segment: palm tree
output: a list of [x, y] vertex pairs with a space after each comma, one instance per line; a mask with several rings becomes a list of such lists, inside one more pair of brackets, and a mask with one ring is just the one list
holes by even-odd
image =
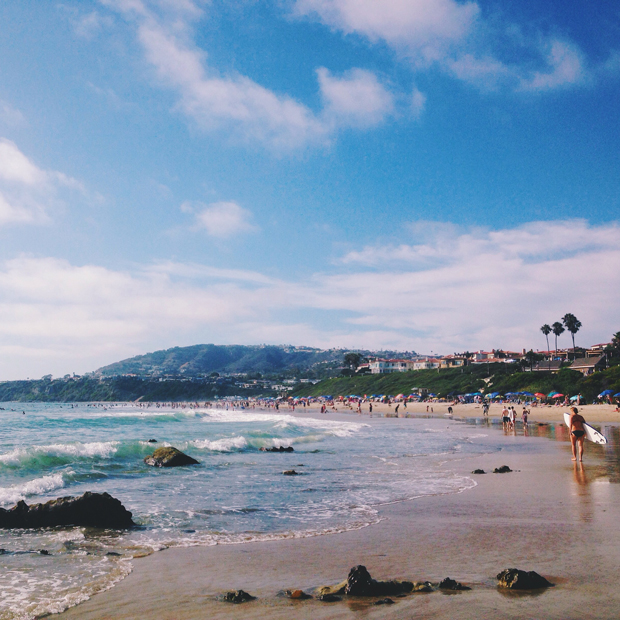
[[579, 330], [582, 324], [576, 317], [576, 316], [570, 313], [566, 313], [562, 319], [563, 323], [567, 330], [571, 333], [573, 345], [573, 354], [575, 357], [575, 340], [574, 336]]
[[558, 353], [557, 346], [557, 338], [565, 331], [564, 327], [560, 322], [556, 321], [551, 327], [553, 332], [555, 336], [555, 348], [556, 358]]
[[[547, 356], [549, 353], [549, 345], [548, 336], [551, 332], [551, 328], [548, 324], [544, 324], [540, 329], [543, 334], [545, 335], [547, 344]], [[549, 370], [550, 368], [550, 360], [549, 362]]]

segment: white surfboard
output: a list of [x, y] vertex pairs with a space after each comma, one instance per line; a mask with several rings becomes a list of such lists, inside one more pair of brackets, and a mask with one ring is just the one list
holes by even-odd
[[[598, 444], [606, 444], [607, 440], [601, 433], [597, 431], [592, 427], [586, 423], [584, 424], [585, 434], [586, 438], [591, 441]], [[564, 413], [564, 420], [566, 425], [570, 428], [570, 413]]]

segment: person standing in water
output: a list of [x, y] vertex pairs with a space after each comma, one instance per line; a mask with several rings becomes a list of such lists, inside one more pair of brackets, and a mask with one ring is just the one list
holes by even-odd
[[[569, 427], [572, 451], [573, 456], [572, 459], [574, 461], [578, 460], [582, 461], [584, 447], [585, 431], [584, 425], [586, 420], [578, 413], [578, 408], [573, 407], [570, 417]], [[579, 458], [577, 459], [577, 448], [578, 446]]]

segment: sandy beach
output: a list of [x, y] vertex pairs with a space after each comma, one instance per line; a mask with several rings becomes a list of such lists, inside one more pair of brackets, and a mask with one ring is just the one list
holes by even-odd
[[[447, 457], [443, 466], [464, 475], [479, 467], [488, 472], [501, 465], [510, 465], [513, 473], [472, 476], [478, 486], [462, 493], [427, 497], [380, 507], [380, 523], [354, 531], [310, 538], [206, 547], [172, 548], [134, 561], [134, 571], [117, 586], [60, 615], [61, 619], [135, 619], [147, 617], [170, 620], [213, 618], [478, 618], [614, 618], [620, 608], [620, 596], [615, 583], [620, 544], [614, 530], [620, 514], [617, 434], [607, 447], [587, 445], [583, 468], [571, 462], [565, 426], [540, 427], [542, 436], [504, 435], [497, 423], [477, 423], [471, 431], [501, 440], [501, 452], [476, 457]], [[449, 576], [472, 587], [471, 591], [446, 594], [436, 592], [396, 598], [394, 606], [375, 606], [370, 599], [351, 599], [329, 604], [315, 600], [292, 601], [278, 594], [282, 590], [300, 588], [310, 592], [319, 586], [343, 581], [351, 567], [363, 563], [375, 579], [439, 580]], [[495, 574], [507, 567], [538, 571], [557, 586], [542, 592], [520, 593], [497, 590]], [[259, 598], [238, 606], [220, 602], [217, 597], [227, 591], [241, 588]], [[561, 408], [540, 408], [532, 413], [532, 421], [558, 420]], [[457, 407], [454, 415], [474, 417], [478, 410], [473, 405]], [[596, 406], [600, 421], [614, 414]], [[585, 418], [595, 422], [595, 412], [584, 408]], [[341, 411], [329, 415], [335, 419], [351, 418]], [[442, 404], [435, 405], [434, 415], [442, 415]], [[300, 415], [318, 415], [307, 410]]]

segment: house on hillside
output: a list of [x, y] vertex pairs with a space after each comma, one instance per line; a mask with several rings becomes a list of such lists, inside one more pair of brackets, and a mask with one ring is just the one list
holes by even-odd
[[378, 359], [369, 363], [370, 370], [371, 374], [387, 374], [397, 372], [404, 372], [414, 369], [414, 360], [394, 359], [390, 359], [384, 360]]
[[606, 357], [603, 355], [596, 357], [584, 357], [574, 360], [570, 367], [571, 370], [576, 370], [580, 372], [585, 376], [589, 375], [597, 371], [604, 370], [606, 367]]
[[464, 366], [466, 362], [466, 358], [464, 356], [454, 355], [446, 355], [440, 359], [440, 368], [451, 368], [460, 367]]
[[413, 370], [424, 370], [435, 369], [440, 367], [440, 359], [430, 358], [428, 357], [414, 361], [413, 366]]

